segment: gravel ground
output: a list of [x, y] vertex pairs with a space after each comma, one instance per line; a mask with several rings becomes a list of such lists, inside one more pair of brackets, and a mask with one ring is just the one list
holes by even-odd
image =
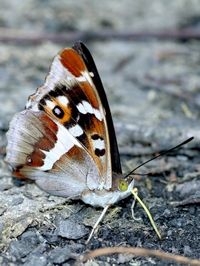
[[[0, 98], [1, 102], [0, 125], [0, 256], [0, 265], [71, 265], [75, 263], [74, 256], [96, 248], [118, 246], [151, 248], [198, 259], [200, 259], [200, 230], [199, 221], [200, 183], [199, 179], [200, 167], [199, 147], [200, 135], [200, 67], [200, 48], [199, 41], [194, 39], [180, 41], [151, 38], [142, 40], [116, 39], [107, 38], [103, 40], [84, 40], [93, 55], [107, 94], [113, 116], [124, 172], [129, 171], [142, 162], [150, 158], [157, 152], [171, 147], [194, 135], [194, 140], [179, 150], [145, 165], [137, 172], [144, 173], [152, 173], [151, 177], [135, 176], [140, 196], [149, 208], [164, 239], [159, 241], [139, 203], [135, 209], [135, 217], [141, 217], [141, 221], [133, 221], [130, 210], [132, 202], [131, 196], [111, 208], [97, 232], [88, 245], [85, 244], [87, 236], [102, 210], [87, 206], [79, 201], [72, 201], [49, 195], [39, 189], [33, 184], [20, 184], [12, 180], [11, 175], [4, 161], [6, 141], [6, 133], [10, 120], [15, 113], [23, 109], [27, 98], [43, 81], [47, 73], [52, 59], [61, 48], [73, 45], [73, 39], [68, 43], [45, 41], [37, 43], [9, 41], [0, 43]], [[149, 31], [188, 28], [200, 30], [200, 1], [190, 0], [162, 1], [158, 0], [114, 1], [63, 1], [34, 1], [0, 0], [0, 41], [2, 29], [13, 30], [13, 36], [26, 32], [27, 34], [66, 33], [73, 31]], [[168, 262], [148, 257], [139, 258], [123, 254], [98, 257], [86, 265], [179, 265], [174, 262]]]

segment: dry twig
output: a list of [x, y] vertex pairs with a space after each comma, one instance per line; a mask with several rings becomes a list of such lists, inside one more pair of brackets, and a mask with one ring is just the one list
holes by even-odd
[[179, 255], [167, 253], [159, 250], [154, 250], [142, 248], [124, 247], [108, 247], [106, 248], [102, 248], [91, 251], [80, 257], [80, 263], [83, 263], [87, 261], [95, 258], [101, 256], [116, 254], [122, 253], [123, 254], [130, 254], [141, 257], [148, 257], [146, 256], [155, 257], [164, 260], [170, 260], [174, 262], [179, 263], [186, 264], [194, 266], [200, 266], [200, 260], [196, 259], [192, 259]]
[[28, 43], [34, 44], [39, 43], [46, 41], [51, 41], [55, 43], [63, 43], [74, 42], [78, 40], [86, 41], [91, 40], [119, 39], [124, 40], [139, 40], [149, 38], [156, 38], [161, 40], [166, 39], [184, 40], [195, 39], [200, 40], [200, 31], [191, 28], [179, 29], [166, 30], [154, 31], [145, 31], [147, 30], [140, 31], [126, 31], [104, 30], [100, 30], [95, 32], [93, 31], [73, 31], [75, 32], [69, 31], [64, 33], [60, 33], [34, 32], [18, 30], [16, 29], [0, 28], [0, 41], [3, 42]]

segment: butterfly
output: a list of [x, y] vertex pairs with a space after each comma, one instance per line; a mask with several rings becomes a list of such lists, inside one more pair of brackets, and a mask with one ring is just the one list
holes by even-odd
[[112, 118], [106, 95], [99, 75], [93, 59], [89, 51], [83, 43], [77, 41], [72, 48], [65, 48], [55, 56], [43, 86], [39, 87], [33, 95], [29, 96], [25, 109], [15, 115], [10, 123], [9, 130], [7, 133], [8, 145], [7, 143], [6, 161], [11, 166], [13, 176], [23, 180], [33, 180], [42, 189], [51, 194], [72, 199], [79, 199], [89, 205], [103, 207], [104, 211], [97, 223], [99, 223], [109, 206], [129, 196], [134, 185], [134, 180], [130, 178], [127, 185], [122, 190], [123, 178], [117, 142]]

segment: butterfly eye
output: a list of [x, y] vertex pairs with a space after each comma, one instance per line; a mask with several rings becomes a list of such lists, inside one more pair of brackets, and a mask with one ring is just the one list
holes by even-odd
[[123, 192], [127, 190], [128, 188], [128, 182], [127, 184], [126, 180], [121, 179], [119, 180], [118, 189]]
[[62, 119], [64, 116], [64, 110], [63, 112], [62, 108], [60, 108], [57, 104], [53, 109], [52, 111], [54, 115], [58, 118]]

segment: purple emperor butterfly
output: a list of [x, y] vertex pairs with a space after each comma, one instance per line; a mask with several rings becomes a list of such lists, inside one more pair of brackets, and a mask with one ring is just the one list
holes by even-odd
[[71, 48], [65, 48], [54, 58], [48, 75], [43, 86], [39, 87], [35, 93], [29, 97], [25, 110], [15, 115], [11, 122], [7, 136], [8, 140], [6, 160], [12, 169], [13, 176], [22, 179], [32, 179], [42, 189], [51, 194], [74, 199], [80, 199], [89, 205], [103, 207], [105, 212], [109, 206], [130, 195], [134, 184], [134, 180], [129, 180], [127, 187], [123, 190], [119, 188], [123, 179], [116, 137], [110, 110], [104, 89], [93, 59], [87, 48], [81, 43], [77, 43]]

